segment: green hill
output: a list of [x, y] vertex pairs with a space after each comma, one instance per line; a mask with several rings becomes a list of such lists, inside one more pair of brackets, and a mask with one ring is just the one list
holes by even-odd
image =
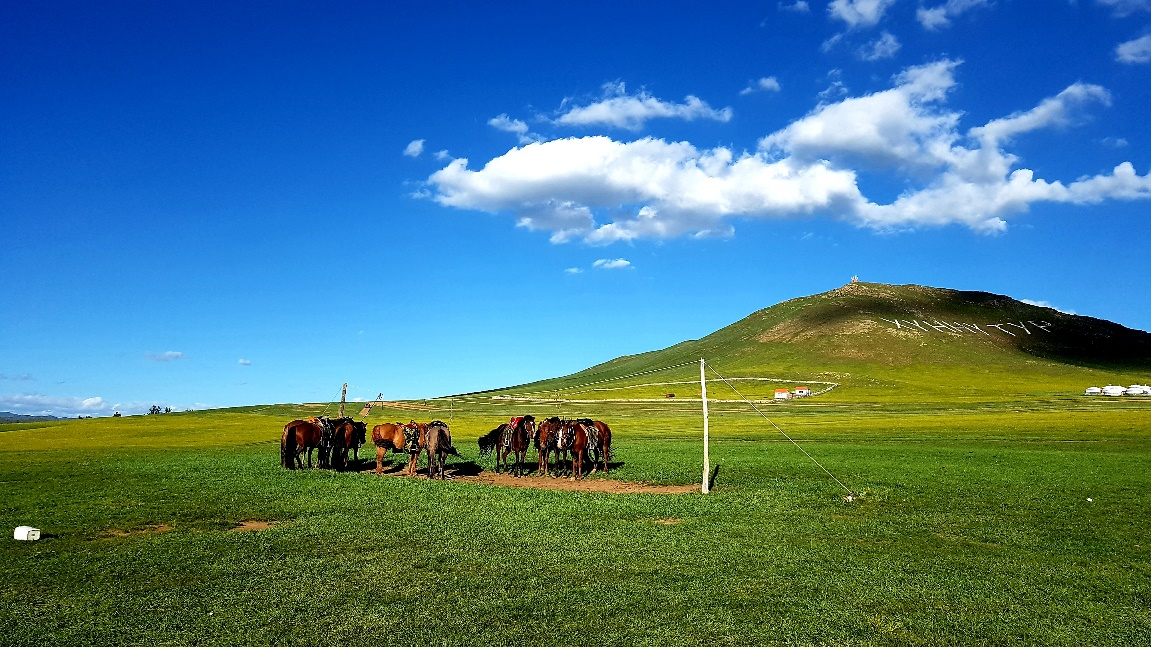
[[849, 401], [872, 400], [977, 400], [1081, 394], [1091, 384], [1146, 382], [1151, 379], [1151, 334], [1107, 321], [1064, 313], [995, 294], [918, 286], [854, 283], [820, 294], [786, 301], [762, 310], [698, 340], [687, 341], [662, 350], [621, 357], [568, 376], [499, 390], [492, 393], [565, 392], [599, 382], [612, 391], [594, 391], [602, 397], [620, 397], [624, 388], [650, 383], [698, 380], [698, 360], [702, 357], [728, 377], [760, 377], [840, 383], [829, 399]]

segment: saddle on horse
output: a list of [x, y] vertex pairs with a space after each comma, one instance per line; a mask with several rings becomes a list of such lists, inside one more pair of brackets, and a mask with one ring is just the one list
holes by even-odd
[[511, 418], [502, 435], [502, 444], [505, 448], [510, 447], [513, 433], [516, 428], [524, 418], [522, 416], [518, 416]]
[[419, 452], [419, 429], [414, 420], [401, 428], [404, 436], [404, 450], [410, 454], [415, 454]]

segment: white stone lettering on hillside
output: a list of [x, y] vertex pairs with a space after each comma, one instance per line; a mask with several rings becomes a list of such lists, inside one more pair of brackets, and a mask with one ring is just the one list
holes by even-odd
[[[1031, 320], [1014, 322], [994, 323], [976, 324], [965, 322], [953, 322], [949, 323], [938, 320], [912, 320], [888, 319], [880, 317], [879, 319], [893, 325], [895, 329], [911, 329], [916, 328], [926, 333], [933, 331], [957, 335], [966, 334], [980, 334], [992, 336], [985, 328], [991, 328], [1010, 336], [1015, 337], [1020, 336], [1005, 327], [1010, 326], [1028, 335], [1033, 335], [1032, 329], [1049, 333], [1054, 324], [1046, 321], [1035, 321]], [[1027, 324], [1031, 325], [1030, 329]]]

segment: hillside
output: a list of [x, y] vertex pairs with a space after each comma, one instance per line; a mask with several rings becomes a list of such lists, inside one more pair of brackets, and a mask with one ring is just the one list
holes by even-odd
[[[705, 359], [730, 376], [830, 381], [844, 385], [833, 395], [837, 399], [874, 399], [880, 391], [885, 399], [946, 399], [1015, 397], [1021, 394], [1068, 396], [1092, 384], [1145, 382], [1151, 379], [1151, 334], [1103, 320], [1068, 314], [991, 293], [902, 285], [854, 283], [817, 295], [789, 300], [758, 311], [701, 339], [683, 342], [669, 348], [615, 359], [565, 377], [500, 390], [522, 392], [557, 390]], [[686, 367], [617, 381], [617, 385], [666, 380], [698, 379], [698, 367]]]

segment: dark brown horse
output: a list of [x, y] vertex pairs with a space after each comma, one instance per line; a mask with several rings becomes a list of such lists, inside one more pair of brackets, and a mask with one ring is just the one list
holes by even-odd
[[583, 462], [587, 452], [588, 442], [588, 427], [578, 420], [568, 420], [561, 429], [561, 437], [565, 445], [570, 449], [571, 455], [570, 480], [580, 480], [583, 476]]
[[602, 462], [604, 475], [608, 474], [608, 462], [611, 457], [612, 430], [605, 422], [585, 418], [577, 420], [587, 428], [589, 448], [592, 460], [592, 467], [591, 474], [595, 474], [598, 464]]
[[372, 439], [377, 448], [375, 474], [383, 474], [382, 462], [384, 457], [389, 449], [396, 453], [404, 452], [409, 454], [408, 465], [406, 473], [414, 477], [419, 454], [425, 444], [426, 425], [412, 421], [407, 424], [395, 423], [386, 423], [374, 426], [372, 433]]
[[549, 417], [542, 421], [538, 426], [534, 443], [538, 458], [538, 467], [537, 476], [545, 476], [549, 474], [549, 455], [556, 450], [556, 444], [562, 420], [558, 417]]
[[506, 471], [508, 454], [514, 452], [515, 456], [514, 468], [510, 471], [517, 477], [522, 475], [527, 451], [531, 443], [531, 439], [535, 432], [534, 417], [530, 415], [514, 418], [508, 423], [502, 424], [478, 439], [480, 456], [486, 456], [495, 450], [496, 456], [496, 472], [500, 471], [501, 464]]
[[437, 473], [440, 479], [444, 478], [446, 459], [447, 454], [460, 456], [452, 445], [450, 430], [447, 424], [439, 420], [427, 424], [425, 446], [428, 456], [428, 475], [429, 479], [436, 478]]
[[[283, 468], [290, 469], [303, 468], [302, 454], [306, 451], [308, 459], [308, 468], [312, 467], [312, 450], [320, 448], [324, 441], [324, 435], [325, 426], [321, 419], [311, 418], [302, 420], [294, 420], [285, 425], [281, 441], [281, 463]], [[318, 467], [325, 467], [324, 455], [321, 451]]]
[[333, 419], [334, 429], [331, 442], [331, 465], [337, 470], [342, 471], [348, 468], [348, 451], [351, 450], [353, 455], [353, 465], [358, 463], [358, 448], [366, 442], [366, 425], [349, 417]]

